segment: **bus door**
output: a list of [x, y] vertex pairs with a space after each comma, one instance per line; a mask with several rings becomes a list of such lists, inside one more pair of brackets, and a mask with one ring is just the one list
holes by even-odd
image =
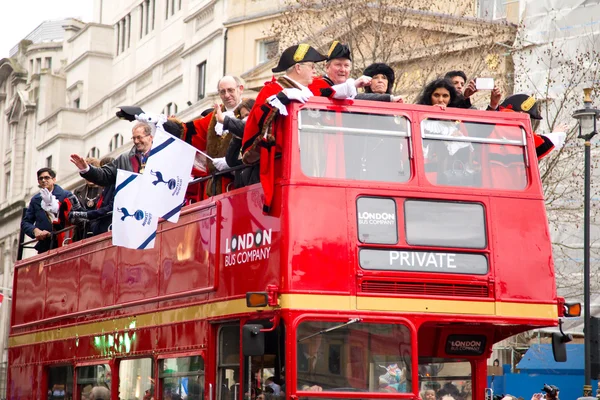
[[209, 383], [208, 396], [209, 400], [213, 398], [213, 390], [217, 400], [232, 400], [240, 398], [240, 350], [241, 346], [240, 337], [240, 324], [238, 322], [224, 324], [218, 327], [215, 350], [216, 350], [216, 387], [213, 389]]
[[243, 356], [242, 367], [242, 390], [244, 399], [261, 400], [268, 398], [274, 400], [283, 400], [285, 396], [285, 331], [283, 321], [277, 317], [270, 320], [248, 320], [242, 327], [242, 340]]

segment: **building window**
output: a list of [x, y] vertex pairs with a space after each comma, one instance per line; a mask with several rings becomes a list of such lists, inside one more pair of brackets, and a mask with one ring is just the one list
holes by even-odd
[[197, 92], [197, 100], [200, 100], [204, 98], [206, 94], [206, 70], [207, 62], [205, 61], [197, 65], [197, 80], [198, 78], [197, 87], [198, 91]]
[[121, 134], [117, 133], [112, 138], [109, 144], [109, 152], [111, 152], [117, 149], [121, 146], [123, 145], [123, 137]]
[[51, 72], [52, 64], [52, 58], [50, 57], [46, 57], [45, 60], [45, 68], [49, 70], [49, 72]]
[[87, 157], [96, 158], [100, 159], [100, 152], [98, 148], [96, 147], [92, 147], [87, 154]]
[[17, 125], [17, 123], [11, 123], [9, 126], [9, 135], [6, 136], [6, 148], [7, 150], [11, 149], [13, 141], [16, 135]]
[[32, 59], [30, 59], [30, 74], [34, 74], [35, 73], [34, 70], [34, 60]]
[[118, 55], [122, 53], [130, 47], [131, 27], [131, 16], [132, 15], [128, 14], [123, 18], [115, 25], [116, 41], [116, 54]]
[[145, 0], [139, 5], [140, 15], [140, 38], [146, 35], [154, 29], [155, 9], [155, 0]]
[[258, 64], [263, 63], [273, 58], [277, 55], [279, 47], [279, 41], [275, 39], [266, 39], [268, 40], [263, 40], [258, 43]]
[[77, 98], [73, 100], [73, 108], [79, 109], [80, 107], [80, 98]]
[[11, 177], [11, 172], [9, 171], [5, 173], [5, 188], [4, 199], [7, 200], [8, 200], [10, 195]]
[[178, 112], [178, 108], [176, 104], [173, 102], [171, 102], [167, 104], [163, 110], [163, 114], [167, 116], [168, 117], [172, 115], [174, 115]]
[[478, 0], [478, 14], [480, 18], [491, 19], [493, 20], [506, 18], [506, 0]]
[[165, 16], [166, 18], [164, 19], [168, 19], [169, 17], [174, 15], [177, 11], [181, 10], [182, 2], [181, 0], [166, 0]]
[[46, 158], [46, 167], [48, 168], [52, 168], [52, 155], [51, 155]]
[[36, 58], [35, 67], [35, 73], [37, 73], [39, 74], [41, 70], [42, 59], [40, 58]]

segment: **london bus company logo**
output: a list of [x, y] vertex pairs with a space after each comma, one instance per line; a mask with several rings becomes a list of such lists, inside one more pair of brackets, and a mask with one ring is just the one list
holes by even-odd
[[230, 238], [226, 238], [225, 247], [225, 267], [230, 266], [268, 259], [270, 255], [272, 240], [272, 229], [260, 230], [240, 235], [235, 235]]
[[179, 176], [166, 180], [163, 178], [163, 174], [159, 171], [150, 170], [151, 175], [155, 176], [157, 178], [152, 183], [155, 187], [160, 183], [164, 184], [166, 188], [171, 191], [173, 196], [175, 196], [179, 194], [181, 190], [183, 180]]
[[369, 212], [366, 211], [358, 213], [359, 225], [395, 225], [396, 221], [396, 217], [394, 213], [380, 212]]

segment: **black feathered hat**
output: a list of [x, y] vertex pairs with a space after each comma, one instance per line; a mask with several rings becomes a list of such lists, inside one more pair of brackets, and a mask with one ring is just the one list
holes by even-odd
[[120, 110], [116, 112], [116, 115], [119, 119], [123, 119], [127, 120], [131, 122], [136, 120], [135, 116], [144, 113], [142, 109], [140, 107], [136, 106], [118, 106]]
[[289, 68], [298, 63], [305, 62], [321, 62], [326, 60], [326, 57], [320, 53], [308, 44], [299, 44], [287, 48], [282, 54], [276, 67], [272, 69], [272, 72], [280, 72], [285, 71]]
[[[363, 75], [373, 77], [376, 75], [382, 74], [386, 76], [388, 80], [388, 84], [387, 88], [386, 93], [391, 94], [392, 90], [395, 80], [395, 73], [391, 67], [384, 63], [373, 63], [364, 70]], [[370, 87], [365, 87], [365, 91], [371, 93]]]
[[543, 119], [540, 114], [539, 111], [535, 105], [536, 101], [535, 98], [526, 94], [515, 94], [506, 98], [500, 106], [500, 109], [510, 109], [517, 112], [525, 112], [529, 114], [532, 119], [540, 120]]
[[327, 57], [327, 61], [331, 61], [331, 60], [340, 58], [341, 59], [347, 59], [352, 61], [351, 54], [349, 46], [342, 44], [335, 40], [331, 45], [329, 49]]

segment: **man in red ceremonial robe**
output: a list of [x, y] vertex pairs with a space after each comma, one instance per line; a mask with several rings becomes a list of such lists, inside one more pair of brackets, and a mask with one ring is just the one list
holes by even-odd
[[[532, 97], [526, 94], [515, 94], [506, 98], [499, 108], [499, 111], [504, 112], [520, 112], [529, 114], [531, 119], [541, 120], [542, 118], [535, 104], [535, 98]], [[566, 135], [564, 132], [552, 132], [544, 135], [534, 133], [534, 141], [536, 148], [536, 153], [539, 161], [540, 160], [549, 154], [552, 150], [561, 148], [564, 143]]]
[[[316, 75], [316, 68], [315, 63], [323, 61], [327, 58], [307, 44], [300, 44], [288, 48], [283, 52], [278, 64], [272, 71], [277, 72], [286, 71], [285, 75], [276, 79], [275, 77], [263, 87], [257, 97], [255, 104], [250, 113], [245, 128], [242, 143], [243, 163], [248, 164], [254, 164], [260, 160], [260, 165], [253, 167], [259, 169], [259, 178], [264, 190], [265, 199], [264, 212], [269, 212], [273, 196], [275, 154], [281, 150], [282, 136], [278, 133], [282, 131], [283, 117], [288, 115], [286, 105], [293, 101], [306, 102], [313, 94], [308, 87]], [[257, 179], [252, 179], [244, 184], [256, 183]], [[258, 174], [248, 174], [255, 178]]]
[[315, 78], [308, 88], [316, 95], [329, 98], [340, 99], [351, 99], [357, 96], [357, 88], [369, 86], [371, 82], [371, 77], [363, 76], [355, 80], [349, 77], [352, 67], [351, 53], [349, 47], [338, 42], [334, 41], [329, 49], [325, 68], [326, 74], [322, 76]]

